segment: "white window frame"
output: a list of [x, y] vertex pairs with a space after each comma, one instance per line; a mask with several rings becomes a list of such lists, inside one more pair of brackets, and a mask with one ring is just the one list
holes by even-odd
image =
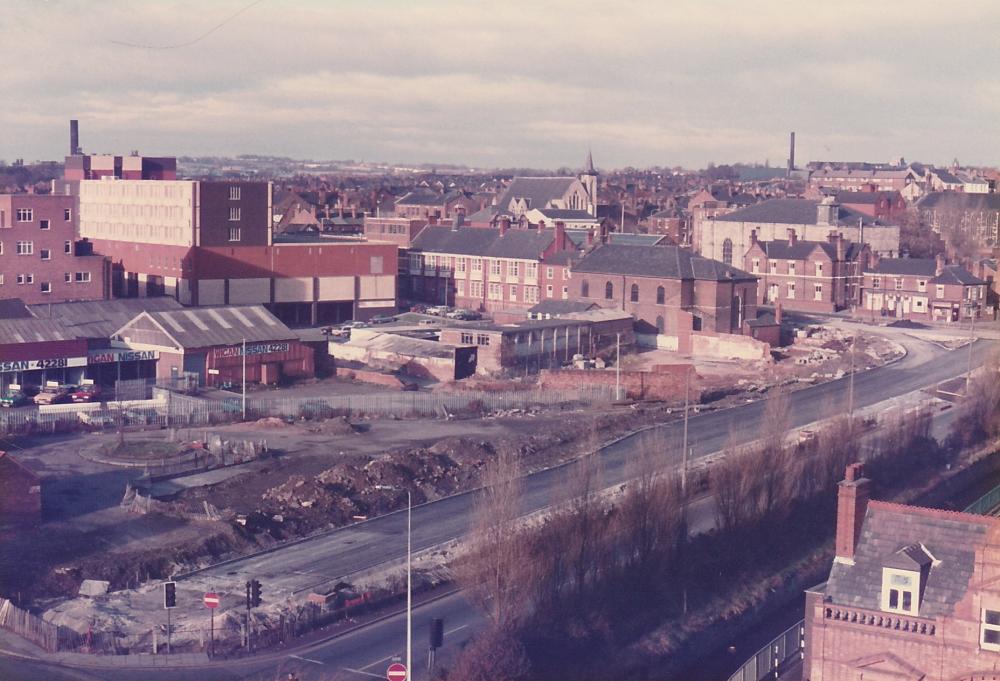
[[517, 285], [509, 285], [509, 301], [516, 302], [518, 298], [518, 289]]
[[789, 260], [787, 263], [788, 275], [796, 275], [796, 265], [795, 261]]
[[772, 260], [768, 262], [769, 268], [769, 274], [778, 274], [778, 264], [776, 260]]
[[229, 186], [229, 200], [233, 201], [237, 201], [241, 200], [241, 187], [237, 186]]
[[881, 278], [879, 277], [873, 277], [872, 282], [872, 288], [875, 289], [879, 289], [881, 286]]
[[40, 282], [40, 290], [42, 294], [51, 294], [52, 290], [51, 289], [51, 282]]
[[[65, 241], [64, 244], [64, 254], [71, 254], [72, 252], [72, 241]], [[2, 248], [0, 248], [0, 253], [2, 253]]]
[[33, 209], [29, 208], [17, 208], [15, 211], [15, 221], [20, 222], [33, 222]]
[[944, 299], [945, 295], [945, 286], [940, 284], [936, 285], [935, 295], [937, 299]]
[[68, 272], [67, 272], [65, 273], [64, 274], [64, 283], [65, 283], [69, 284], [73, 282], [73, 277], [72, 273]]
[[467, 258], [461, 257], [456, 258], [456, 272], [462, 274], [466, 273], [467, 269]]
[[72, 209], [70, 208], [65, 208], [64, 211], [64, 221], [68, 222], [72, 221]]
[[899, 291], [903, 290], [904, 284], [904, 279], [901, 277], [896, 277], [894, 283], [895, 291]]
[[795, 282], [788, 282], [786, 294], [786, 298], [793, 301], [796, 297], [796, 291]]
[[241, 220], [241, 208], [238, 206], [231, 206], [229, 210], [229, 221], [233, 222]]
[[84, 272], [76, 272], [75, 277], [75, 283], [88, 283], [92, 281], [91, 273], [89, 270]]
[[563, 286], [562, 289], [562, 298], [563, 300], [567, 300], [569, 296], [568, 295], [568, 286]]
[[31, 255], [34, 253], [33, 246], [33, 241], [17, 241], [16, 251], [17, 255]]
[[760, 272], [760, 258], [752, 258], [751, 272], [756, 274]]
[[39, 230], [51, 230], [51, 224], [49, 219], [41, 219], [39, 222]]
[[918, 292], [926, 292], [927, 284], [927, 279], [917, 279], [917, 288]]
[[241, 227], [237, 226], [231, 226], [229, 229], [229, 242], [237, 242], [241, 241]]
[[814, 286], [814, 300], [819, 301], [823, 300], [823, 283], [815, 283]]
[[546, 266], [546, 278], [550, 280], [554, 278], [554, 268], [550, 266]]
[[[920, 576], [919, 572], [884, 567], [880, 603], [880, 610], [914, 616], [918, 616], [919, 610]], [[905, 597], [907, 593], [910, 598], [910, 608], [904, 608]], [[893, 593], [896, 593], [896, 606], [891, 605]], [[909, 580], [909, 584], [900, 583], [904, 580]]]
[[[981, 615], [980, 648], [985, 650], [1000, 651], [1000, 642], [996, 643], [987, 642], [985, 639], [987, 632], [995, 632], [1000, 639], [1000, 605], [997, 610], [993, 610], [986, 608], [982, 608]], [[996, 623], [987, 622], [989, 614], [995, 615]]]
[[502, 264], [500, 260], [496, 259], [492, 259], [490, 262], [490, 276], [501, 276], [502, 270]]
[[40, 249], [39, 253], [40, 255], [40, 260], [47, 261], [51, 260], [51, 249]]
[[471, 265], [471, 270], [473, 274], [481, 274], [483, 270], [483, 258], [472, 258]]
[[518, 277], [520, 269], [518, 261], [509, 261], [507, 264], [507, 277]]
[[815, 265], [815, 275], [818, 276], [823, 276], [823, 263], [821, 262], [816, 262]]

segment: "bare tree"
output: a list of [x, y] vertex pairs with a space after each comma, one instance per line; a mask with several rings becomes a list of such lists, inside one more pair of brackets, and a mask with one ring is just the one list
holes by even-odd
[[562, 529], [565, 534], [565, 546], [570, 567], [571, 578], [578, 597], [582, 597], [588, 578], [598, 570], [603, 558], [601, 553], [604, 548], [608, 527], [606, 508], [599, 495], [602, 491], [600, 461], [594, 453], [583, 457], [567, 470], [568, 475], [565, 486], [566, 508], [561, 514]]
[[447, 677], [459, 681], [520, 681], [528, 676], [531, 664], [521, 641], [506, 632], [490, 629], [480, 634], [463, 650]]
[[520, 526], [523, 481], [516, 453], [508, 448], [501, 448], [495, 461], [487, 466], [483, 478], [483, 488], [476, 499], [472, 528], [468, 537], [468, 555], [458, 566], [457, 577], [466, 589], [471, 601], [484, 611], [497, 631], [508, 631], [514, 628], [525, 610], [525, 599], [523, 595], [527, 553], [526, 540]]

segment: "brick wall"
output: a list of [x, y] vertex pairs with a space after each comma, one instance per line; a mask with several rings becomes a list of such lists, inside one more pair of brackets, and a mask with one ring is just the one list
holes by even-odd
[[[683, 401], [685, 389], [685, 380], [688, 373], [693, 371], [689, 364], [658, 365], [653, 372], [639, 371], [623, 371], [620, 375], [621, 384], [627, 398], [632, 399]], [[605, 386], [613, 388], [618, 378], [614, 370], [542, 370], [539, 376], [539, 384], [542, 389], [559, 390], [583, 386]], [[692, 402], [697, 402], [700, 398], [701, 392], [696, 374], [693, 374], [690, 388], [690, 397]]]

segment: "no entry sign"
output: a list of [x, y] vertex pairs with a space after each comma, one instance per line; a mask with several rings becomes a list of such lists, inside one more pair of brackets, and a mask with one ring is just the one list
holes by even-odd
[[394, 663], [388, 667], [386, 674], [388, 681], [404, 681], [407, 677], [407, 670], [404, 664], [398, 663]]
[[220, 600], [218, 595], [212, 591], [205, 593], [203, 598], [205, 606], [209, 608], [215, 608], [219, 607]]

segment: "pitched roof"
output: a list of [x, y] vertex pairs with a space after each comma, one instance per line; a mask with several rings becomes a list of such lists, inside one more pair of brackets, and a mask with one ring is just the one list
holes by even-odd
[[24, 302], [19, 298], [5, 298], [0, 300], [0, 319], [6, 319], [29, 318], [32, 316]]
[[578, 181], [576, 177], [515, 177], [510, 184], [498, 198], [496, 205], [504, 209], [508, 207], [512, 200], [521, 198], [527, 199], [529, 208], [545, 208], [551, 201], [561, 199], [573, 184]]
[[[768, 200], [713, 218], [717, 221], [748, 222], [787, 224], [817, 224], [817, 206], [819, 201], [809, 199], [777, 198]], [[860, 218], [865, 224], [873, 224], [873, 218], [843, 206], [839, 206], [837, 224], [856, 226]]]
[[555, 220], [597, 221], [598, 220], [587, 211], [583, 210], [546, 208], [537, 209], [546, 217]]
[[651, 234], [638, 234], [611, 232], [608, 236], [608, 243], [622, 245], [649, 246], [657, 245], [665, 239], [665, 235]]
[[673, 246], [642, 246], [607, 244], [596, 248], [582, 258], [573, 268], [574, 272], [601, 273], [672, 279], [688, 279], [721, 281], [726, 280], [757, 280], [754, 275], [717, 261], [702, 257], [689, 250]]
[[596, 303], [572, 300], [550, 299], [546, 299], [528, 309], [529, 313], [539, 314], [560, 315], [586, 311], [597, 307]]
[[128, 328], [144, 317], [150, 319], [172, 340], [181, 348], [199, 348], [226, 345], [236, 345], [244, 342], [279, 341], [297, 339], [297, 335], [260, 304], [240, 306], [200, 307], [171, 311], [160, 311], [144, 312], [119, 329], [119, 334], [125, 335]]
[[27, 319], [5, 319], [0, 321], [0, 344], [18, 344], [72, 340], [85, 337], [68, 328], [60, 322], [53, 320]]
[[869, 271], [878, 274], [903, 275], [910, 275], [932, 277], [936, 274], [936, 259], [929, 259], [907, 258], [880, 258], [874, 268]]
[[[792, 260], [806, 260], [819, 247], [831, 260], [835, 261], [837, 256], [837, 249], [836, 244], [825, 241], [811, 241], [797, 240], [792, 244], [788, 240], [759, 241], [758, 243], [769, 258]], [[845, 241], [845, 258], [849, 261], [857, 257], [861, 251], [861, 247], [853, 242]]]
[[936, 561], [930, 568], [919, 607], [920, 617], [934, 617], [950, 614], [957, 603], [964, 597], [973, 574], [976, 548], [984, 544], [990, 531], [1000, 527], [1000, 520], [982, 516], [873, 501], [869, 504], [855, 552], [854, 565], [834, 562], [826, 588], [826, 594], [834, 603], [874, 610], [879, 610], [883, 567], [893, 567], [886, 562], [899, 562], [900, 552], [921, 544]]
[[461, 191], [456, 190], [442, 194], [433, 191], [421, 189], [417, 189], [409, 192], [395, 201], [396, 205], [409, 205], [440, 206], [447, 202], [458, 198], [462, 195]]
[[951, 192], [929, 192], [920, 199], [917, 204], [919, 209], [930, 210], [941, 208], [946, 209], [951, 208], [960, 210], [977, 211], [1000, 211], [1000, 193], [973, 193]]
[[108, 338], [134, 317], [144, 311], [180, 310], [184, 307], [173, 298], [164, 296], [144, 298], [128, 298], [94, 301], [83, 301], [48, 304], [36, 304], [27, 306], [31, 314], [40, 319], [50, 319], [59, 323], [68, 331], [82, 338]]
[[954, 284], [966, 286], [975, 285], [985, 285], [987, 282], [975, 276], [963, 267], [958, 265], [951, 265], [944, 267], [940, 275], [938, 275], [931, 281], [936, 284]]
[[541, 253], [549, 247], [555, 237], [555, 229], [524, 229], [510, 228], [501, 236], [499, 228], [460, 227], [456, 229], [438, 225], [427, 225], [413, 241], [411, 249], [416, 251], [487, 257], [521, 259], [538, 259]]

